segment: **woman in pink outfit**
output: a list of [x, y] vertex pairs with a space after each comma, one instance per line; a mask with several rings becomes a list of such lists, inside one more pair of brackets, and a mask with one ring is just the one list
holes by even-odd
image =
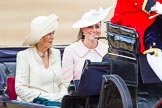
[[111, 8], [105, 9], [100, 8], [99, 10], [91, 10], [83, 15], [81, 19], [73, 25], [73, 28], [78, 28], [80, 29], [78, 35], [78, 40], [65, 48], [63, 56], [62, 67], [63, 74], [64, 80], [67, 85], [69, 84], [71, 80], [76, 80], [80, 79], [82, 71], [83, 66], [86, 59], [88, 59], [93, 62], [101, 62], [103, 57], [107, 52], [108, 50], [108, 46], [95, 38], [101, 36], [101, 22], [107, 15], [110, 9]]

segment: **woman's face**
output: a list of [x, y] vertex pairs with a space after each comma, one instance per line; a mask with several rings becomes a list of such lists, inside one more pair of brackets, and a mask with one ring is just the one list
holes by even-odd
[[98, 23], [94, 25], [83, 28], [81, 28], [82, 31], [85, 36], [85, 39], [92, 40], [96, 39], [94, 38], [100, 36], [101, 36], [101, 22]]
[[42, 37], [39, 42], [42, 46], [47, 48], [51, 48], [53, 44], [51, 43], [53, 43], [55, 31], [51, 32], [48, 34]]

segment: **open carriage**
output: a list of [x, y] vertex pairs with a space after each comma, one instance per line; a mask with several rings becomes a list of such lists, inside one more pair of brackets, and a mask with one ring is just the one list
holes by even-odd
[[[106, 25], [106, 31], [109, 48], [108, 47], [108, 52], [103, 59], [102, 62], [94, 62], [86, 61], [81, 78], [79, 86], [76, 83], [75, 87], [77, 87], [76, 94], [75, 96], [79, 96], [86, 97], [82, 100], [86, 103], [82, 107], [89, 108], [156, 108], [160, 108], [161, 101], [160, 100], [162, 96], [162, 91], [161, 93], [162, 86], [161, 82], [150, 67], [146, 59], [146, 56], [139, 53], [138, 51], [139, 45], [138, 34], [135, 29], [113, 24], [107, 20]], [[80, 97], [68, 97], [65, 101], [66, 105], [64, 103], [62, 108], [67, 108], [71, 104], [75, 104], [73, 102], [77, 103], [75, 99]], [[98, 95], [98, 97], [95, 96]]]
[[[68, 95], [63, 98], [62, 103], [62, 108], [155, 108], [153, 107], [159, 108], [162, 103], [160, 100], [162, 96], [162, 86], [161, 82], [149, 66], [146, 59], [146, 55], [141, 55], [138, 51], [139, 44], [138, 41], [138, 33], [134, 29], [114, 24], [110, 22], [106, 22], [106, 31], [108, 43], [109, 45], [108, 52], [103, 59], [102, 62], [92, 62], [87, 60], [85, 63], [80, 81], [73, 81], [67, 90], [74, 95]], [[0, 70], [3, 75], [7, 79], [3, 80], [5, 81], [7, 86], [15, 84], [7, 84], [8, 80], [13, 78], [15, 74], [16, 62], [16, 55], [18, 51], [25, 49], [24, 46], [20, 48], [0, 48]], [[32, 107], [39, 108], [56, 108], [52, 106], [46, 106], [38, 104], [17, 101], [12, 99], [11, 94], [6, 95], [2, 89], [0, 92], [0, 103], [1, 107], [12, 108], [28, 108]], [[63, 55], [64, 47], [60, 46], [56, 46], [61, 52]]]

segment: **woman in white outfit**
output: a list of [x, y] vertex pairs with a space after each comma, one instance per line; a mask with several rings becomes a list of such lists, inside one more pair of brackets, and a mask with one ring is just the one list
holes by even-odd
[[52, 14], [48, 16], [39, 16], [33, 19], [31, 23], [31, 31], [29, 37], [24, 41], [24, 45], [29, 45], [30, 47], [24, 51], [20, 51], [17, 55], [16, 79], [15, 86], [17, 96], [17, 100], [20, 100], [28, 102], [33, 102], [33, 98], [34, 99], [38, 97], [47, 99], [51, 101], [61, 101], [62, 97], [66, 94], [67, 94], [67, 90], [62, 82], [61, 61], [60, 51], [57, 49], [52, 48], [52, 44], [54, 39], [55, 33], [55, 31], [58, 25], [58, 18], [59, 17], [54, 14]]

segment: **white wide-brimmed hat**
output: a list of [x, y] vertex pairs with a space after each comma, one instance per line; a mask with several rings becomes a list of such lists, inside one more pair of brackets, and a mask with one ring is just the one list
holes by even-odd
[[159, 51], [158, 52], [158, 56], [153, 55], [149, 54], [146, 55], [146, 56], [148, 63], [152, 69], [161, 81], [162, 81], [162, 65], [161, 67], [162, 61], [162, 54], [161, 50]]
[[26, 40], [24, 41], [23, 45], [26, 45], [33, 46], [37, 43], [38, 43], [41, 38], [51, 32], [56, 30], [58, 26], [58, 15], [57, 17], [54, 13], [48, 16], [39, 16], [33, 19], [30, 26], [30, 33]]
[[90, 11], [85, 13], [81, 18], [80, 20], [73, 24], [73, 28], [82, 28], [90, 26], [95, 24], [103, 20], [108, 14], [112, 8], [114, 6], [112, 6], [106, 9], [103, 9], [101, 6], [99, 10], [94, 10], [96, 9], [90, 10]]

